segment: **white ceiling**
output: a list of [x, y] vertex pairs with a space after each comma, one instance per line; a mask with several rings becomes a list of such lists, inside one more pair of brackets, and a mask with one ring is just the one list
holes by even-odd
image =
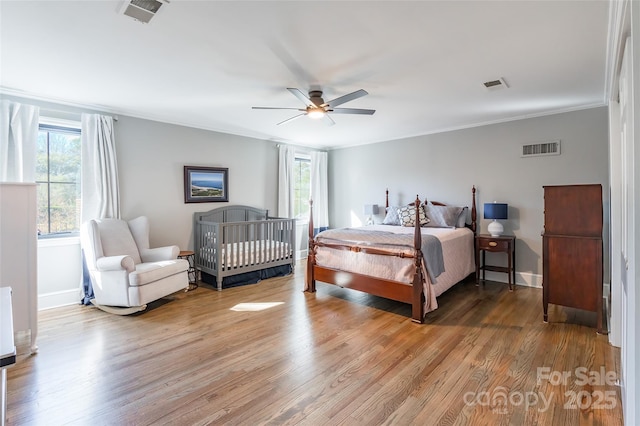
[[[0, 6], [1, 92], [93, 107], [111, 112], [286, 143], [326, 148], [363, 144], [606, 104], [605, 80], [609, 1], [256, 1], [200, 1], [172, 0], [146, 25], [118, 13], [122, 1], [1, 1]], [[304, 107], [286, 88], [322, 88], [326, 101], [362, 88], [370, 93], [341, 107], [376, 109], [374, 116], [334, 114], [335, 126], [304, 117], [282, 125], [275, 124], [294, 115], [296, 111], [252, 110], [252, 106]], [[482, 83], [503, 77], [509, 88], [489, 91]]]

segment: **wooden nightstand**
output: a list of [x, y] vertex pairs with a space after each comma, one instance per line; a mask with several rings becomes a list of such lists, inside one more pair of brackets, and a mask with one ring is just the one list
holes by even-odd
[[[480, 270], [482, 270], [482, 280], [485, 281], [485, 271], [503, 272], [508, 274], [509, 278], [509, 290], [513, 291], [515, 283], [515, 236], [500, 236], [496, 237], [486, 234], [478, 234], [476, 238], [475, 260], [476, 264], [476, 283], [479, 284], [480, 278]], [[486, 265], [485, 260], [486, 251], [506, 253], [508, 256], [508, 267]], [[480, 254], [482, 251], [482, 265], [480, 265]]]

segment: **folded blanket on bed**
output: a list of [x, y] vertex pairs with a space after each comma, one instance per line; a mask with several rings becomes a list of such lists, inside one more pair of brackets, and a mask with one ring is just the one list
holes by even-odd
[[[391, 232], [370, 230], [355, 228], [328, 229], [316, 235], [316, 241], [339, 244], [344, 243], [348, 243], [355, 246], [362, 246], [386, 248], [401, 251], [413, 250], [414, 238], [413, 234], [398, 234]], [[424, 265], [432, 283], [436, 284], [436, 278], [445, 271], [441, 241], [437, 237], [428, 234], [421, 234], [422, 243], [421, 247]]]

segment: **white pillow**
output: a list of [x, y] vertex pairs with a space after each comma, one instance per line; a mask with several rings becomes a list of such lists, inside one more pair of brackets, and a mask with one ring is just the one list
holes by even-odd
[[389, 206], [391, 207], [387, 207], [386, 215], [382, 223], [382, 224], [387, 225], [394, 225], [398, 226], [402, 224], [398, 215], [398, 209], [401, 207], [395, 206]]
[[463, 209], [462, 207], [448, 206], [438, 206], [434, 205], [429, 201], [425, 206], [426, 214], [429, 220], [429, 224], [426, 226], [433, 227], [447, 227], [451, 228], [456, 227], [460, 215]]
[[456, 227], [458, 228], [462, 228], [466, 226], [466, 222], [467, 216], [468, 207], [466, 206], [465, 205], [460, 213], [457, 220]]

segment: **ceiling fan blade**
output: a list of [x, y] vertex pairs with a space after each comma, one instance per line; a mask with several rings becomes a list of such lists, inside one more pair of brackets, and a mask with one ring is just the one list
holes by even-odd
[[336, 124], [334, 120], [327, 114], [325, 114], [324, 117], [324, 119], [327, 125], [332, 126]]
[[306, 106], [315, 106], [315, 105], [307, 95], [306, 95], [298, 89], [296, 88], [287, 88], [292, 94], [302, 101], [305, 105]]
[[364, 96], [368, 94], [368, 92], [362, 89], [356, 91], [346, 95], [344, 95], [333, 100], [327, 102], [320, 106], [325, 106], [334, 107], [350, 101]]
[[304, 109], [287, 107], [259, 107], [255, 106], [251, 108], [253, 109], [257, 109], [276, 110], [288, 110], [307, 111]]
[[348, 114], [374, 115], [375, 111], [376, 110], [366, 109], [342, 108], [341, 108], [334, 108], [336, 109], [331, 109], [327, 111], [331, 113]]
[[277, 123], [277, 125], [281, 125], [294, 120], [298, 118], [306, 115], [306, 113], [302, 113], [302, 114], [297, 115], [287, 119], [281, 122]]

